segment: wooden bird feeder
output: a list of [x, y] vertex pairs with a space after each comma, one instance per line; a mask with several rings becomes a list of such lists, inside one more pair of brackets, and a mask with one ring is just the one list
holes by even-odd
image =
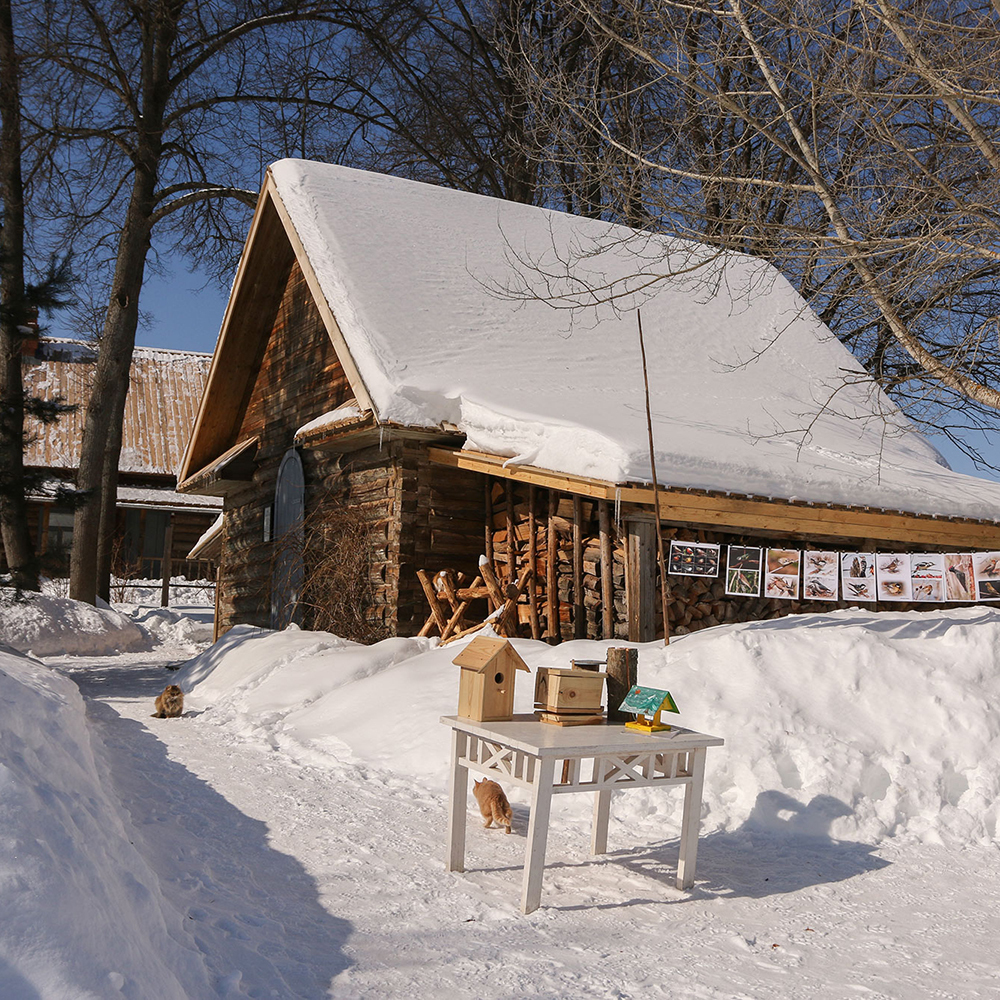
[[476, 637], [451, 661], [461, 667], [458, 715], [476, 721], [508, 721], [512, 718], [516, 671], [529, 671], [527, 666], [508, 641], [502, 638]]
[[563, 726], [599, 723], [604, 720], [602, 697], [606, 673], [601, 671], [577, 668], [572, 669], [552, 668], [539, 668], [536, 674], [535, 695], [535, 709], [541, 721]]
[[634, 685], [620, 705], [621, 711], [636, 714], [636, 720], [625, 723], [625, 727], [648, 733], [669, 730], [671, 726], [661, 721], [661, 713], [665, 711], [680, 713], [669, 691], [654, 688], [643, 685]]

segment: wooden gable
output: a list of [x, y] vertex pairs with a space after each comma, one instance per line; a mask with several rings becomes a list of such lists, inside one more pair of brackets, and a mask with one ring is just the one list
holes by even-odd
[[318, 281], [268, 175], [261, 193], [227, 307], [206, 386], [179, 473], [179, 489], [198, 493], [206, 468], [241, 441], [256, 438], [277, 412], [306, 414], [301, 424], [353, 398], [363, 410], [371, 411], [372, 405], [334, 318], [319, 289]]
[[298, 262], [293, 262], [244, 411], [236, 432], [237, 440], [257, 438], [261, 441], [258, 461], [265, 462], [279, 456], [292, 445], [295, 432], [302, 425], [329, 410], [334, 409], [355, 398]]

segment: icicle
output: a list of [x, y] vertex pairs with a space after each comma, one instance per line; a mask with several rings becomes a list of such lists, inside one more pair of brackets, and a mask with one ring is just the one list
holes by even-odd
[[614, 513], [614, 520], [617, 532], [620, 534], [621, 530], [621, 501], [620, 486], [616, 485], [615, 490]]

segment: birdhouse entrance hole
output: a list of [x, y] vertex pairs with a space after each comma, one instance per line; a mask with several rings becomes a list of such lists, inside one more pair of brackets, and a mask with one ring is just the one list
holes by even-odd
[[495, 674], [494, 680], [497, 685], [502, 684], [504, 680], [504, 675], [499, 672]]

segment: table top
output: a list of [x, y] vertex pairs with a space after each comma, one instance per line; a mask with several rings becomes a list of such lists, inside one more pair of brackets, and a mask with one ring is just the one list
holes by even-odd
[[533, 715], [515, 715], [510, 722], [481, 722], [458, 716], [441, 717], [440, 721], [454, 729], [498, 742], [540, 757], [588, 756], [606, 753], [685, 750], [725, 745], [723, 739], [673, 725], [667, 730], [654, 733], [645, 733], [626, 728], [623, 723], [563, 727], [541, 722]]

